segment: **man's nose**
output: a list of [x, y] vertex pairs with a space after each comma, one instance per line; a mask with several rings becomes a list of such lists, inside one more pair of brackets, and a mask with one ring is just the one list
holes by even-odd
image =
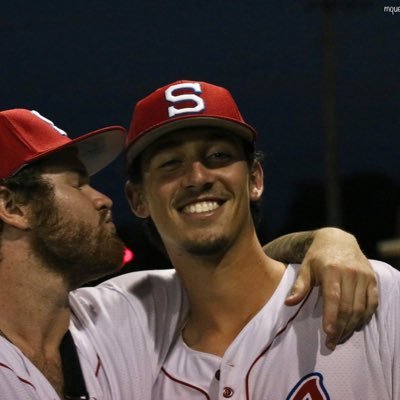
[[184, 173], [183, 182], [183, 186], [186, 188], [194, 188], [206, 186], [210, 186], [214, 180], [214, 176], [213, 171], [208, 168], [200, 161], [194, 161], [189, 163], [188, 163], [185, 169]]
[[96, 209], [111, 209], [113, 204], [112, 200], [106, 195], [90, 186], [89, 189], [89, 193], [88, 193], [91, 199], [94, 204]]

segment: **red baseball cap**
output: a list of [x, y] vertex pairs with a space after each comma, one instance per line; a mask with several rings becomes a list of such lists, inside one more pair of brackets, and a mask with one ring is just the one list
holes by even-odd
[[78, 156], [87, 169], [89, 175], [93, 175], [114, 160], [123, 149], [126, 133], [125, 129], [119, 126], [113, 126], [94, 131], [75, 139], [71, 140], [64, 131], [56, 127], [52, 122], [35, 111], [23, 109], [13, 109], [0, 112], [0, 180], [16, 174], [21, 168], [42, 158], [69, 147], [74, 147], [78, 149]]
[[187, 127], [193, 127], [204, 126], [220, 128], [231, 132], [240, 136], [251, 143], [255, 140], [256, 130], [245, 122], [230, 92], [224, 88], [209, 83], [196, 81], [180, 80], [160, 88], [141, 100], [136, 104], [128, 134], [126, 148], [126, 156], [128, 164], [148, 146], [162, 136], [170, 132]]

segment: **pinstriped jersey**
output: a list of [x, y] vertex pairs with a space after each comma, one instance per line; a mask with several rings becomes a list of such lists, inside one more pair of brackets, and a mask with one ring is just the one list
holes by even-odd
[[[181, 317], [184, 313], [183, 304], [183, 293], [178, 281], [174, 276], [174, 271], [160, 271], [136, 272], [114, 278], [96, 287], [78, 289], [70, 294], [70, 303], [73, 315], [71, 320], [70, 329], [77, 348], [86, 384], [91, 400], [150, 400], [152, 386], [158, 374]], [[0, 336], [0, 400], [60, 400], [56, 392], [44, 376], [19, 349]]]
[[181, 335], [177, 336], [155, 385], [153, 393], [153, 400], [269, 400], [361, 400], [400, 400], [400, 273], [383, 262], [371, 261], [378, 278], [380, 298], [379, 308], [369, 324], [332, 352], [325, 345], [325, 335], [322, 330], [322, 302], [317, 289], [312, 290], [307, 298], [296, 307], [286, 307], [284, 302], [295, 280], [298, 265], [289, 265], [274, 294], [264, 306], [243, 329], [227, 349], [223, 357], [192, 350], [183, 341]]

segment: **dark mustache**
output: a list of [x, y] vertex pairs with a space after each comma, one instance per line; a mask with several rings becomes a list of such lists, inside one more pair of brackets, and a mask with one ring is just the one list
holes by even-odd
[[111, 210], [103, 209], [99, 211], [100, 215], [100, 223], [112, 222], [112, 214]]

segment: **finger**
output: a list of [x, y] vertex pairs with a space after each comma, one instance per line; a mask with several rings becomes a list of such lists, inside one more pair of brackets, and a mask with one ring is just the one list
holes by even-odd
[[322, 284], [323, 313], [323, 329], [327, 336], [326, 341], [326, 346], [332, 350], [334, 349], [340, 336], [340, 323], [338, 331], [338, 318], [341, 294], [341, 286], [340, 277], [335, 279], [335, 275], [332, 270], [329, 280], [326, 277]]
[[[344, 325], [338, 329], [342, 329], [342, 331], [338, 333], [340, 334], [338, 342], [339, 344], [343, 343], [350, 338], [358, 326], [364, 324], [364, 319], [367, 301], [367, 279], [361, 277], [355, 280], [357, 286], [343, 284], [343, 288], [342, 301], [339, 308], [339, 319]], [[353, 292], [353, 304], [350, 304], [351, 300], [351, 292]]]
[[311, 286], [311, 277], [310, 270], [307, 264], [302, 264], [299, 271], [291, 290], [290, 295], [286, 298], [285, 303], [286, 305], [290, 306], [298, 304], [302, 300], [303, 300], [309, 291]]
[[366, 319], [368, 323], [372, 317], [375, 313], [379, 305], [379, 291], [378, 289], [376, 277], [374, 275], [374, 280], [368, 285], [367, 296], [367, 308], [366, 306], [367, 311], [366, 316], [367, 314], [367, 318]]
[[[335, 329], [335, 337], [338, 344], [343, 343], [347, 338], [351, 336], [354, 330], [356, 324], [355, 322], [360, 316], [360, 314], [357, 316], [354, 310], [355, 293], [365, 301], [366, 286], [361, 282], [363, 282], [362, 278], [358, 278], [354, 269], [347, 272], [346, 276], [341, 278], [340, 285], [341, 286], [338, 310]], [[353, 320], [353, 312], [354, 313], [354, 319]], [[357, 284], [361, 281], [360, 285]]]
[[376, 311], [379, 304], [379, 300], [377, 284], [375, 277], [369, 283], [366, 292], [366, 304], [364, 313], [364, 317], [360, 319], [355, 329], [357, 331], [362, 329], [364, 325], [365, 325], [369, 322]]

